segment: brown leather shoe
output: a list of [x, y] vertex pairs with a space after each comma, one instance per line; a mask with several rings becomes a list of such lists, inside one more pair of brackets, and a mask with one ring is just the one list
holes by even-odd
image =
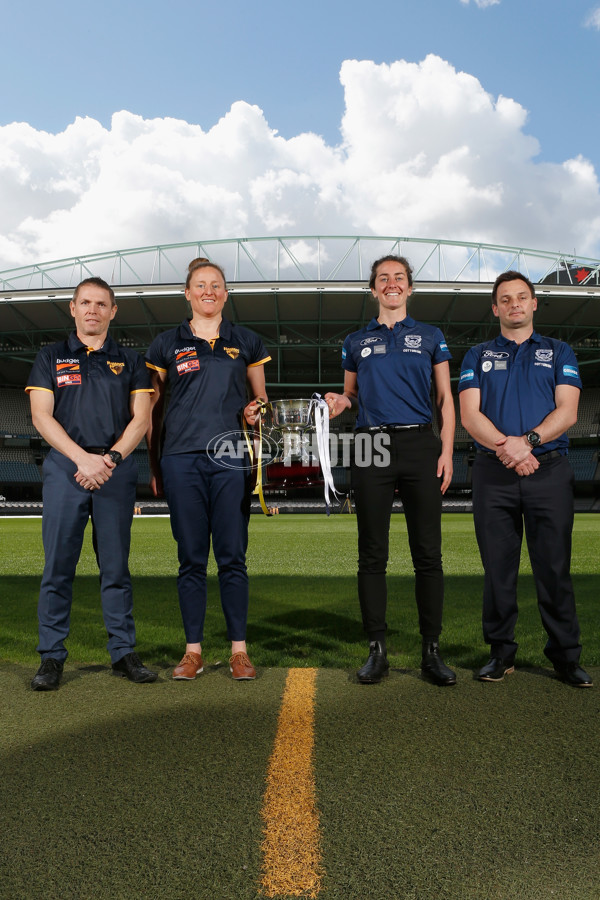
[[232, 676], [234, 680], [254, 680], [256, 676], [256, 671], [245, 652], [239, 651], [231, 656], [229, 663]]
[[183, 657], [179, 664], [175, 667], [172, 674], [172, 678], [176, 680], [191, 680], [195, 679], [196, 675], [203, 673], [203, 661], [200, 654], [192, 652], [187, 652]]

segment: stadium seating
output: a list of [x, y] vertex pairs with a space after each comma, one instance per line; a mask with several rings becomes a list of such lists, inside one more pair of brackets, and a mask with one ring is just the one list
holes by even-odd
[[0, 387], [0, 434], [4, 435], [25, 436], [35, 436], [37, 433], [32, 424], [30, 406], [28, 397], [23, 389]]

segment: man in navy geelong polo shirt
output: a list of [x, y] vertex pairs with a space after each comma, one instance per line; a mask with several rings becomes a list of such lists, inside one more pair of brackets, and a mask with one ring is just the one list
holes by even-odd
[[479, 681], [503, 681], [504, 675], [513, 672], [517, 644], [513, 638], [517, 619], [517, 579], [524, 525], [542, 622], [548, 636], [544, 651], [561, 680], [576, 687], [590, 687], [593, 681], [578, 663], [581, 654], [580, 633], [570, 572], [574, 476], [567, 458], [567, 430], [576, 422], [581, 383], [575, 355], [567, 343], [540, 335], [533, 329], [533, 314], [537, 307], [533, 284], [520, 272], [508, 271], [498, 277], [492, 289], [492, 311], [501, 324], [499, 337], [470, 349], [463, 361], [459, 386], [462, 423], [474, 439], [477, 449], [472, 475], [474, 524], [485, 574], [483, 605], [483, 629], [485, 641], [491, 646], [490, 661], [479, 671]]
[[45, 561], [38, 606], [40, 667], [31, 684], [33, 690], [57, 690], [67, 653], [64, 643], [69, 633], [73, 581], [89, 516], [92, 520], [94, 548], [100, 571], [102, 608], [113, 672], [136, 683], [153, 682], [158, 675], [146, 669], [133, 649], [135, 645], [131, 581], [128, 566], [131, 527], [138, 469], [131, 454], [145, 433], [149, 421], [151, 385], [147, 369], [140, 355], [115, 343], [107, 332], [117, 310], [113, 290], [102, 279], [91, 277], [79, 283], [69, 307], [76, 326], [68, 339], [43, 348], [37, 355], [26, 389], [30, 396], [33, 425], [52, 448], [43, 463], [43, 512], [42, 527]]

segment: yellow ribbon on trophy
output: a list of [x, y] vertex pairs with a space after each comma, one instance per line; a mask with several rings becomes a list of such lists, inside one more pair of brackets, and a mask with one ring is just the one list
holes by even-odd
[[253, 471], [256, 470], [256, 482], [251, 494], [258, 496], [261, 508], [266, 517], [274, 515], [267, 506], [264, 498], [263, 487], [262, 456], [262, 420], [268, 404], [260, 398], [256, 398], [256, 402], [259, 408], [258, 423], [258, 436], [254, 435], [254, 441], [251, 441], [246, 420], [243, 415], [244, 434], [248, 449]]

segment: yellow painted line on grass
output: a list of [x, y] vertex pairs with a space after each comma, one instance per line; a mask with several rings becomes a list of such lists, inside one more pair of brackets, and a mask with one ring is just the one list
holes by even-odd
[[265, 821], [264, 838], [262, 846], [262, 890], [267, 897], [284, 896], [302, 896], [314, 898], [319, 893], [323, 874], [319, 843], [319, 818], [316, 804], [313, 762], [314, 744], [314, 705], [317, 669], [290, 669], [287, 677], [273, 750], [269, 763], [262, 815]]

